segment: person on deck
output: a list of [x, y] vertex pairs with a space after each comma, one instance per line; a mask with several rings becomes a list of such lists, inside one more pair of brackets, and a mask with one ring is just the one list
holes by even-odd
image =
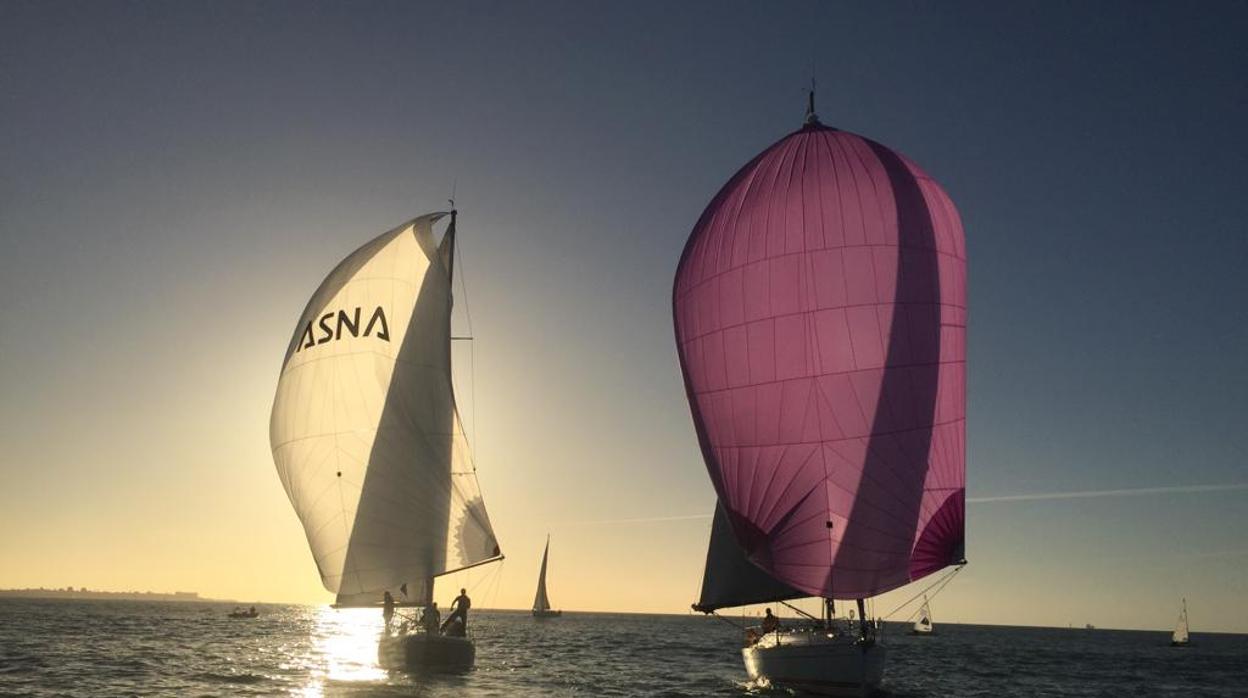
[[769, 633], [779, 630], [780, 626], [779, 620], [772, 612], [770, 608], [766, 608], [765, 611], [765, 615], [761, 626], [764, 633]]
[[440, 616], [436, 602], [431, 601], [429, 606], [426, 606], [421, 617], [421, 622], [427, 635], [435, 635], [439, 634]]
[[452, 610], [442, 628], [445, 631], [447, 627], [458, 617], [465, 630], [467, 625], [467, 613], [471, 605], [471, 601], [466, 593], [466, 589], [461, 588], [459, 596], [455, 598], [452, 604]]
[[386, 627], [389, 627], [395, 611], [395, 604], [394, 599], [390, 592], [386, 591], [383, 596], [383, 616]]

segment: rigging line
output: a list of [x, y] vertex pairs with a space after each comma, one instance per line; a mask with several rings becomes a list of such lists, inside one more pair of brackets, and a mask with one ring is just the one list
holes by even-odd
[[[897, 607], [891, 612], [882, 617], [885, 619], [891, 618], [898, 612], [909, 605], [935, 587], [940, 587], [930, 595], [934, 598], [939, 591], [959, 572], [965, 567], [965, 564], [959, 565], [927, 587]], [[915, 614], [912, 613], [907, 620]]]
[[747, 629], [744, 623], [738, 623], [719, 615], [717, 611], [712, 611], [709, 615], [743, 632]]
[[801, 615], [812, 620], [819, 620], [819, 619], [802, 609], [794, 605], [787, 602], [787, 601], [782, 600], [778, 602], [787, 607]]

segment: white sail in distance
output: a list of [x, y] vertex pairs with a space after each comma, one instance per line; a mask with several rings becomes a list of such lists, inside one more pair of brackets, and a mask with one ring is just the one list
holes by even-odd
[[1172, 643], [1177, 644], [1186, 644], [1189, 640], [1189, 631], [1186, 607], [1184, 598], [1182, 609], [1177, 621], [1175, 629], [1172, 634]]
[[548, 537], [544, 551], [539, 575], [538, 584], [533, 607], [534, 611], [548, 611], [551, 607], [548, 598], [546, 584], [546, 577], [549, 546], [549, 537]]
[[454, 215], [440, 243], [435, 242], [433, 227], [444, 212], [418, 217], [373, 239], [343, 260], [322, 282], [299, 319], [283, 361], [270, 421], [270, 439], [277, 472], [303, 526], [324, 585], [344, 605], [376, 604], [387, 589], [400, 601], [424, 602], [430, 598], [432, 577], [502, 557], [484, 505], [453, 393], [450, 356], [451, 286], [454, 244]]
[[922, 607], [921, 606], [918, 617], [913, 626], [913, 632], [917, 634], [924, 634], [933, 632], [933, 627], [929, 605], [925, 597]]

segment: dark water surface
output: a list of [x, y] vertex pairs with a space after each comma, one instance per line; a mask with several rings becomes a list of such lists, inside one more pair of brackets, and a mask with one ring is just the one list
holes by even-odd
[[[758, 693], [745, 683], [737, 631], [717, 620], [699, 617], [567, 613], [563, 618], [539, 621], [525, 613], [473, 611], [472, 624], [478, 645], [477, 670], [463, 676], [419, 677], [384, 672], [375, 664], [380, 615], [377, 611], [342, 611], [306, 606], [261, 606], [261, 618], [242, 620], [226, 617], [231, 606], [211, 603], [0, 599], [0, 696], [64, 696], [143, 695], [229, 696], [274, 694], [375, 696], [652, 695], [683, 696], [742, 696]], [[911, 638], [895, 625], [884, 636], [889, 649], [885, 696], [1248, 696], [1248, 636], [1193, 634], [1191, 648], [1168, 648], [1168, 633], [942, 625], [936, 638]]]

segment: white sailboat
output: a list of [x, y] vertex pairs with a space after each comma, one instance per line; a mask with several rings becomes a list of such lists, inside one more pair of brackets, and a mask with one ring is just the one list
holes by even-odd
[[547, 593], [546, 579], [549, 548], [549, 535], [543, 555], [532, 613], [535, 618], [551, 618], [561, 616], [562, 610], [552, 610]]
[[1175, 629], [1172, 634], [1170, 646], [1179, 647], [1185, 647], [1189, 645], [1189, 635], [1188, 618], [1185, 597], [1182, 602], [1182, 609], [1177, 621]]
[[912, 627], [910, 634], [922, 636], [931, 635], [934, 631], [929, 604], [926, 595], [917, 618]]
[[[301, 522], [325, 587], [336, 594], [336, 607], [377, 607], [390, 595], [399, 606], [426, 607], [433, 603], [435, 577], [502, 559], [479, 489], [475, 468], [456, 405], [451, 374], [451, 310], [456, 211], [440, 241], [435, 240], [434, 224], [448, 214], [434, 213], [418, 217], [375, 238], [344, 259], [322, 282], [301, 316], [285, 354], [271, 416], [270, 433], [273, 456], [281, 481]], [[405, 669], [460, 669], [472, 666], [476, 650], [472, 640], [388, 626], [379, 643], [379, 658], [386, 667]]]
[[[823, 599], [823, 617], [796, 623], [785, 621], [774, 631], [758, 627], [746, 628], [741, 654], [748, 677], [759, 686], [781, 686], [823, 695], [866, 696], [882, 683], [887, 648], [877, 641], [877, 626], [867, 620], [863, 602], [858, 600], [858, 621], [850, 610], [848, 618], [837, 618], [831, 599]], [[724, 506], [719, 502], [714, 515], [701, 592], [693, 610], [709, 613], [721, 608], [775, 602], [779, 603], [810, 596], [760, 569], [749, 560], [736, 542]]]

